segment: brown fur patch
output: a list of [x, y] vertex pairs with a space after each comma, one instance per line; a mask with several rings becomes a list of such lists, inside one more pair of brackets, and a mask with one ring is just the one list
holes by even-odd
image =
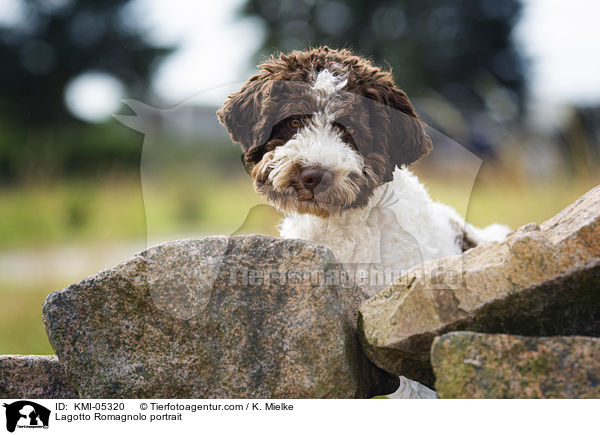
[[459, 247], [461, 247], [461, 251], [464, 252], [472, 248], [477, 246], [477, 242], [466, 232], [463, 226], [452, 219], [451, 223], [454, 228], [456, 232], [456, 242]]

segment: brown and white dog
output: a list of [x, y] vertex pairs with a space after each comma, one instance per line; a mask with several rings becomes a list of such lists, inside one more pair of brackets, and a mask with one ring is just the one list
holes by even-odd
[[[451, 207], [432, 201], [423, 185], [406, 167], [431, 150], [432, 142], [405, 92], [396, 87], [391, 73], [379, 69], [366, 60], [346, 51], [322, 47], [273, 57], [259, 67], [263, 70], [250, 78], [239, 91], [230, 96], [218, 113], [218, 117], [233, 139], [242, 146], [244, 162], [254, 181], [254, 188], [286, 216], [280, 227], [281, 237], [313, 240], [329, 247], [341, 262], [347, 264], [380, 264], [404, 271], [425, 261], [460, 253], [465, 249], [483, 242], [504, 237], [509, 228], [497, 225], [479, 229], [465, 223]], [[396, 397], [430, 397], [434, 394], [424, 387], [405, 381]], [[366, 286], [363, 290], [372, 295], [379, 289]]]

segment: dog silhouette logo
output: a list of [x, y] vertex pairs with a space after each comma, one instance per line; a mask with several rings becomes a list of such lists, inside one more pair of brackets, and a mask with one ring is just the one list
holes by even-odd
[[48, 428], [51, 411], [43, 406], [31, 401], [21, 400], [8, 404], [2, 404], [6, 409], [6, 427], [9, 432], [14, 432], [17, 427], [22, 428]]

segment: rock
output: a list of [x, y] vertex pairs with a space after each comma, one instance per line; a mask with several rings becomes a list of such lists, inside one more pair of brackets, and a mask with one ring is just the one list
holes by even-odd
[[432, 387], [434, 379], [429, 357], [430, 347], [434, 337], [455, 330], [459, 330], [526, 335], [600, 335], [600, 186], [587, 193], [570, 206], [540, 226], [528, 225], [508, 235], [505, 241], [486, 244], [469, 250], [462, 254], [425, 263], [410, 270], [396, 283], [361, 305], [359, 317], [359, 327], [364, 349], [370, 359], [378, 366], [390, 372], [406, 376]]
[[43, 306], [44, 323], [51, 343], [70, 377], [83, 398], [272, 398], [369, 397], [392, 392], [398, 385], [397, 378], [375, 367], [362, 353], [356, 330], [358, 306], [365, 298], [359, 289], [343, 280], [342, 267], [336, 264], [332, 253], [320, 245], [300, 240], [286, 240], [257, 235], [181, 240], [154, 246], [112, 269], [103, 271], [65, 289], [50, 294]]
[[466, 332], [452, 332], [434, 340], [431, 356], [433, 368], [436, 376], [436, 391], [441, 398], [600, 398], [600, 338], [575, 336], [545, 337], [528, 337], [499, 334], [485, 334]]
[[27, 398], [34, 399], [69, 399], [78, 398], [78, 394], [68, 379], [56, 356], [46, 355], [0, 355], [0, 398], [5, 399]]

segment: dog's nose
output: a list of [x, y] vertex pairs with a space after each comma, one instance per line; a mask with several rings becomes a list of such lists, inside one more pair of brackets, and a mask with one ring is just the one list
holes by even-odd
[[301, 170], [300, 176], [302, 184], [307, 190], [312, 190], [316, 187], [322, 182], [326, 182], [330, 177], [327, 176], [328, 172], [322, 168], [312, 167], [308, 167]]

